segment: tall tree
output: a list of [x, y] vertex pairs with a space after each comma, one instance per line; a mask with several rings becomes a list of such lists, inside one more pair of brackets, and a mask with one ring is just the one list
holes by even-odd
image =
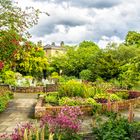
[[11, 0], [0, 0], [0, 29], [3, 30], [11, 30], [11, 29], [18, 32], [18, 33], [22, 33], [26, 31], [27, 31], [27, 29], [32, 27], [33, 26], [38, 23], [39, 15], [42, 12], [38, 9], [34, 9], [33, 7], [28, 7], [27, 6], [26, 11], [24, 11], [20, 8], [18, 7], [16, 3], [15, 3]]
[[125, 39], [125, 42], [127, 46], [134, 45], [138, 47], [140, 47], [140, 33], [138, 32], [133, 31], [129, 31]]

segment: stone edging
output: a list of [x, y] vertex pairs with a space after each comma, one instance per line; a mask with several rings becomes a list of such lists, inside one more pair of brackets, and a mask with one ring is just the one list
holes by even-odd
[[[135, 107], [138, 107], [136, 106], [140, 105], [140, 97], [137, 98], [126, 100], [119, 101], [115, 102], [111, 102], [111, 108], [112, 110], [116, 110], [117, 105], [118, 107], [118, 111], [124, 110], [128, 109], [130, 104], [131, 104]], [[107, 110], [107, 102], [106, 104], [102, 104], [102, 109], [103, 111]]]
[[[35, 116], [36, 118], [40, 118], [41, 117], [47, 113], [57, 112], [63, 107], [61, 106], [49, 106], [47, 107], [43, 106], [44, 100], [42, 96], [41, 99], [40, 97], [35, 107]], [[112, 102], [111, 105], [112, 110], [116, 110], [116, 106], [118, 105], [118, 109], [119, 111], [124, 110], [129, 108], [129, 105], [130, 103], [135, 107], [139, 105], [140, 105], [140, 97], [137, 98], [128, 100], [125, 100], [117, 102]], [[91, 106], [80, 106], [82, 113], [83, 111], [85, 115], [88, 115], [92, 113], [93, 109], [93, 107]], [[106, 104], [102, 104], [102, 111], [106, 111], [107, 109], [107, 102]]]
[[47, 87], [43, 86], [31, 87], [13, 87], [12, 90], [17, 93], [32, 93], [45, 92], [52, 92], [57, 91], [58, 87], [58, 85], [51, 84], [49, 85], [45, 86]]

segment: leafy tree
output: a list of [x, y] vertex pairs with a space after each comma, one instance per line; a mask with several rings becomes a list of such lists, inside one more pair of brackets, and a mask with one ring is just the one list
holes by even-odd
[[29, 74], [33, 76], [37, 76], [41, 74], [43, 70], [47, 70], [48, 68], [48, 60], [45, 54], [45, 50], [44, 52], [43, 47], [37, 45], [32, 43], [33, 42], [26, 42], [25, 45], [23, 45], [22, 49], [24, 50], [20, 50], [19, 53], [16, 54], [15, 59], [16, 57], [15, 66], [17, 71], [25, 75]]
[[98, 47], [94, 42], [90, 41], [84, 41], [80, 43], [79, 46], [81, 48], [86, 48], [91, 47], [89, 48], [94, 47], [96, 49], [100, 49]]
[[16, 5], [18, 4], [12, 2], [12, 0], [0, 0], [0, 29], [3, 30], [11, 30], [11, 29], [18, 32], [18, 33], [22, 33], [26, 31], [27, 29], [32, 27], [33, 26], [38, 23], [39, 15], [42, 12], [38, 9], [34, 9], [33, 7], [28, 7], [27, 6], [26, 11], [24, 11], [20, 8]]
[[140, 80], [140, 56], [138, 56], [134, 58], [128, 63], [127, 63], [121, 67], [121, 72], [119, 76], [120, 82], [121, 80], [122, 86], [124, 86], [130, 88], [131, 88], [136, 85], [137, 85]]
[[0, 60], [4, 62], [8, 62], [13, 60], [17, 51], [21, 49], [20, 41], [22, 41], [22, 37], [18, 34], [16, 34], [18, 33], [12, 30], [6, 31], [1, 30], [3, 31], [0, 31], [0, 55], [1, 53], [0, 58]]
[[108, 80], [112, 78], [117, 77], [119, 73], [119, 61], [118, 63], [117, 59], [115, 59], [111, 53], [108, 53], [103, 51], [99, 53], [97, 57], [93, 60], [92, 64], [89, 68], [92, 72], [92, 80], [94, 81], [98, 78], [100, 77], [104, 79], [104, 80]]
[[25, 12], [20, 8], [11, 0], [0, 0], [0, 30], [1, 28], [0, 35], [0, 59], [1, 65], [7, 66], [8, 65], [10, 69], [19, 71], [22, 73], [36, 74], [43, 71], [48, 66], [48, 62], [44, 52], [42, 48], [39, 44], [37, 45], [34, 44], [28, 41], [28, 36], [26, 36], [26, 38], [24, 33], [27, 33], [27, 29], [28, 29], [37, 24], [39, 18], [39, 14], [42, 13], [41, 11], [32, 7], [27, 7]]
[[[75, 47], [68, 49], [67, 53], [65, 54], [67, 55], [63, 55], [58, 57], [53, 58], [51, 65], [58, 71], [61, 69], [63, 72], [63, 74], [70, 76], [75, 76], [79, 77], [79, 74], [82, 70], [87, 69], [87, 68], [95, 54], [99, 51], [100, 51], [99, 47], [93, 43], [84, 41], [85, 42], [83, 42], [78, 46], [80, 47]], [[86, 44], [87, 42], [87, 46]], [[91, 43], [91, 47], [90, 45]]]
[[138, 32], [133, 31], [129, 31], [127, 35], [126, 36], [125, 42], [127, 46], [133, 45], [137, 45], [135, 46], [140, 47], [140, 33]]

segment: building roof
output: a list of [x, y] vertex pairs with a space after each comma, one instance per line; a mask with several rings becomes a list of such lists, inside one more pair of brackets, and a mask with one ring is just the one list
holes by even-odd
[[60, 46], [52, 45], [48, 44], [44, 46], [45, 51], [47, 49], [54, 49], [61, 50], [66, 49]]

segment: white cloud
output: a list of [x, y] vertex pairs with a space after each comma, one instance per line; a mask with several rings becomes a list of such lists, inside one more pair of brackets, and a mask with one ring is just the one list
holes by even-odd
[[108, 43], [114, 43], [119, 44], [123, 42], [125, 40], [121, 40], [119, 37], [115, 36], [110, 37], [104, 36], [103, 37], [102, 35], [101, 40], [99, 40], [97, 44], [98, 44], [100, 48], [105, 48]]
[[108, 0], [74, 0], [76, 1], [68, 0], [23, 0], [18, 0], [21, 7], [28, 6], [33, 6], [49, 13], [50, 16], [41, 15], [38, 25], [31, 29], [30, 31], [32, 35], [32, 40], [41, 40], [45, 43], [54, 42], [58, 43], [63, 40], [66, 43], [77, 44], [81, 41], [86, 40], [90, 40], [98, 42], [98, 44], [105, 44], [106, 40], [100, 39], [104, 36], [106, 39], [118, 42], [122, 41], [129, 30], [133, 30], [140, 31], [140, 8], [139, 10], [140, 1], [134, 0], [120, 0], [116, 1]]

